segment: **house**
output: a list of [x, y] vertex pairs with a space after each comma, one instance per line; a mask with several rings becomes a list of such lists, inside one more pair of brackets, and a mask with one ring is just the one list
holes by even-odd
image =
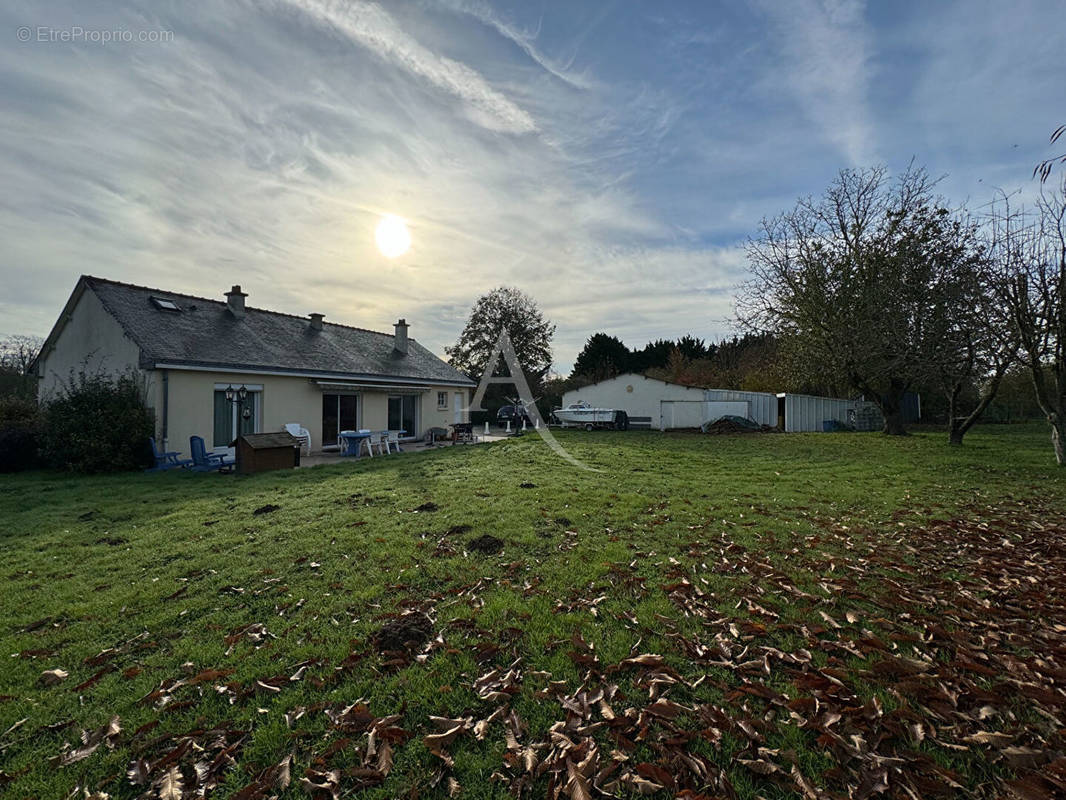
[[419, 437], [428, 429], [468, 420], [469, 396], [475, 384], [410, 337], [407, 322], [400, 318], [391, 335], [325, 321], [322, 314], [312, 313], [307, 318], [249, 307], [240, 286], [233, 286], [223, 300], [213, 300], [82, 275], [35, 362], [40, 397], [43, 401], [80, 370], [113, 374], [133, 370], [144, 379], [147, 404], [155, 410], [157, 437], [169, 449], [188, 451], [190, 435], [202, 435], [210, 448], [226, 449], [239, 433], [276, 431], [295, 421], [309, 430], [315, 450], [337, 446], [339, 432], [353, 429], [403, 430], [407, 439]]

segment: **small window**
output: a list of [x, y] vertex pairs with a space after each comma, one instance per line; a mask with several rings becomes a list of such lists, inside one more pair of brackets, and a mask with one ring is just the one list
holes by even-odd
[[448, 396], [447, 392], [437, 392], [437, 403], [438, 409], [446, 409], [448, 405]]
[[158, 309], [166, 311], [179, 312], [181, 311], [180, 307], [171, 299], [156, 297], [151, 297], [151, 301]]

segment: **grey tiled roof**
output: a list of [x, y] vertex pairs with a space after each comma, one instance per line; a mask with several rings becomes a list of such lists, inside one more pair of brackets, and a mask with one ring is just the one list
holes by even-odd
[[[326, 322], [320, 331], [311, 330], [308, 318], [247, 307], [243, 319], [236, 319], [223, 302], [86, 276], [82, 279], [142, 351], [142, 367], [157, 364], [215, 367], [230, 369], [251, 368], [298, 373], [322, 373], [344, 377], [387, 377], [472, 384], [469, 379], [411, 338], [406, 356], [395, 351], [393, 335]], [[181, 312], [161, 310], [152, 301], [153, 297], [174, 300]]]

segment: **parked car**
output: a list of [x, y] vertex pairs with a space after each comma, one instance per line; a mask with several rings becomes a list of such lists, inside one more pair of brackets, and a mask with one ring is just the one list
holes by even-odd
[[505, 405], [500, 408], [497, 413], [497, 421], [500, 426], [505, 425], [509, 420], [514, 428], [520, 428], [523, 422], [528, 426], [532, 427], [532, 421], [524, 407], [520, 405]]

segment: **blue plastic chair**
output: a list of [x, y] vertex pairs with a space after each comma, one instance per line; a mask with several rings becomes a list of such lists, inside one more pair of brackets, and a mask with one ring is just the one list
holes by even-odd
[[190, 466], [194, 463], [192, 459], [180, 459], [181, 451], [160, 451], [154, 438], [149, 436], [149, 440], [155, 462], [154, 466], [145, 470], [146, 472], [155, 471], [163, 471], [175, 468], [185, 468]]
[[191, 470], [204, 472], [216, 470], [231, 469], [235, 463], [235, 458], [207, 451], [202, 436], [190, 436], [190, 448], [193, 464]]

